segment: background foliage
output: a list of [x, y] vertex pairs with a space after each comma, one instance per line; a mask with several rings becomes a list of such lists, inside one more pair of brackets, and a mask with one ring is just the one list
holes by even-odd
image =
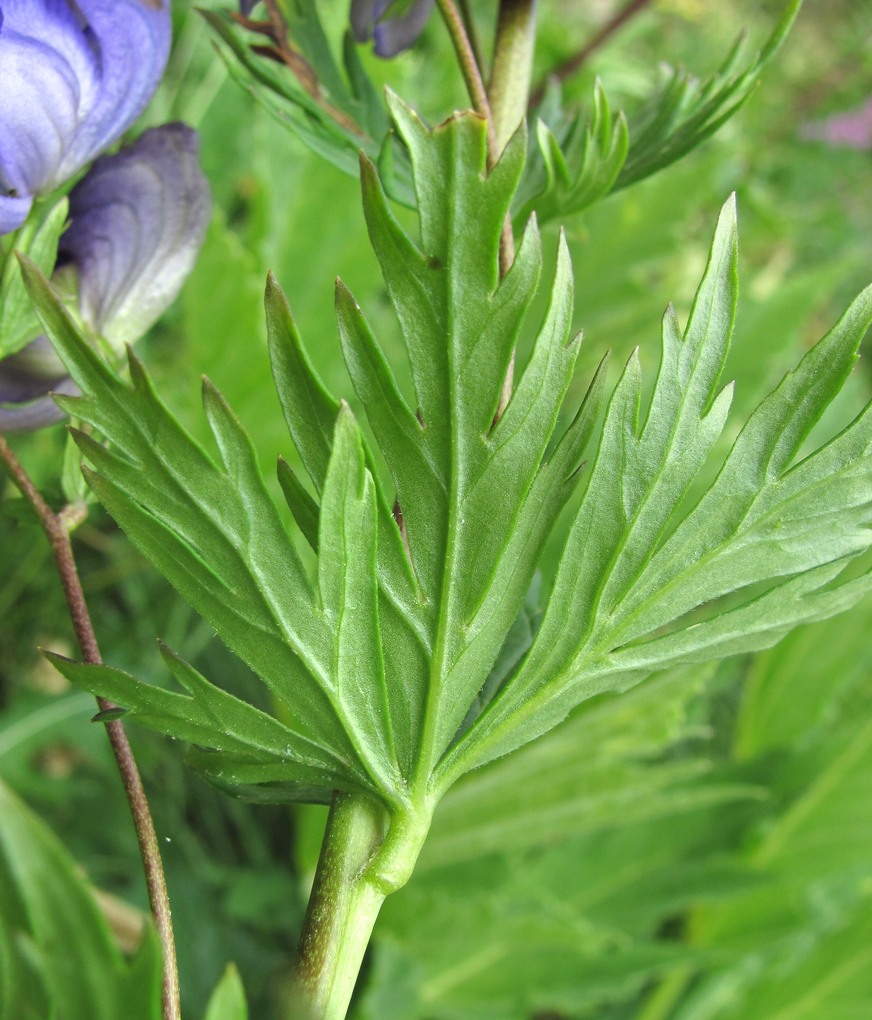
[[[444, 800], [413, 882], [386, 903], [355, 1010], [364, 1018], [525, 1018], [537, 1015], [616, 1018], [815, 1017], [860, 1015], [872, 999], [869, 958], [872, 881], [872, 675], [868, 600], [846, 616], [799, 631], [770, 652], [662, 676], [620, 699], [595, 702], [542, 742], [470, 776]], [[576, 326], [585, 328], [579, 388], [609, 346], [619, 366], [637, 344], [651, 379], [663, 306], [671, 298], [684, 318], [703, 265], [715, 213], [729, 190], [739, 193], [741, 292], [736, 340], [724, 377], [736, 379], [736, 419], [740, 421], [870, 277], [870, 153], [802, 140], [799, 125], [864, 103], [871, 75], [869, 10], [860, 0], [810, 1], [762, 86], [735, 121], [686, 160], [566, 223], [576, 276]], [[274, 269], [326, 383], [350, 399], [333, 317], [333, 279], [342, 275], [392, 356], [400, 342], [366, 238], [356, 182], [314, 158], [237, 88], [211, 50], [207, 28], [184, 4], [175, 4], [177, 43], [169, 74], [150, 115], [155, 123], [175, 116], [198, 126], [217, 211], [200, 261], [180, 300], [140, 350], [161, 392], [193, 433], [208, 442], [200, 406], [200, 372], [213, 379], [252, 433], [264, 465], [291, 451], [269, 373], [262, 305], [265, 271]], [[222, 796], [186, 769], [175, 746], [137, 729], [132, 732], [162, 836], [178, 934], [186, 1010], [198, 1016], [230, 960], [242, 973], [252, 1015], [268, 1017], [281, 997], [286, 960], [294, 945], [324, 818], [320, 808], [261, 808]], [[102, 732], [87, 723], [94, 703], [66, 687], [34, 649], [71, 650], [71, 636], [42, 536], [15, 499], [0, 505], [0, 774], [42, 816], [95, 886], [120, 898], [113, 914], [136, 926], [143, 900], [135, 842]], [[78, 543], [85, 584], [107, 659], [159, 683], [167, 676], [153, 639], [158, 635], [197, 667], [257, 703], [263, 692], [96, 508]], [[630, 103], [646, 89], [660, 59], [710, 73], [742, 26], [758, 44], [768, 34], [778, 4], [664, 1], [633, 21], [564, 91], [586, 102], [598, 73], [614, 102]], [[466, 101], [435, 18], [420, 48], [390, 66], [366, 63], [431, 116]], [[585, 41], [613, 4], [544, 4], [537, 66], [543, 71]], [[17, 442], [21, 457], [48, 486], [65, 437], [56, 429]], [[866, 359], [821, 428], [848, 421], [872, 391]], [[324, 3], [341, 24], [345, 3]]]

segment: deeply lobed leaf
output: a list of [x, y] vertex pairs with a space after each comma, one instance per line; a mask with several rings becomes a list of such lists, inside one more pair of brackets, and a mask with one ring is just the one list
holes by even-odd
[[[338, 303], [340, 328], [348, 370], [392, 473], [404, 519], [411, 562], [425, 599], [434, 652], [426, 682], [427, 705], [421, 735], [421, 775], [425, 775], [454, 736], [484, 683], [532, 579], [536, 558], [560, 505], [543, 508], [541, 485], [548, 474], [544, 457], [577, 356], [578, 342], [569, 340], [573, 285], [566, 246], [562, 241], [550, 304], [529, 362], [498, 425], [492, 426], [511, 353], [541, 275], [541, 251], [535, 221], [529, 223], [511, 271], [499, 281], [498, 252], [502, 225], [523, 165], [524, 134], [517, 134], [492, 172], [485, 173], [486, 133], [484, 121], [473, 115], [457, 116], [432, 130], [394, 97], [388, 97], [397, 127], [410, 153], [420, 212], [420, 243], [408, 237], [391, 214], [373, 167], [362, 161], [364, 204], [370, 234], [403, 334], [415, 390], [415, 412], [400, 396], [385, 360], [358, 310], [341, 289]], [[587, 413], [561, 453], [580, 456], [577, 440], [585, 441], [592, 421]], [[510, 572], [503, 569], [511, 545], [517, 545]], [[561, 479], [547, 478], [559, 486], [573, 472], [577, 459]]]
[[[131, 358], [132, 387], [121, 383], [93, 354], [32, 268], [25, 271], [48, 328], [86, 396], [63, 403], [112, 442], [110, 449], [80, 432], [92, 486], [131, 537], [270, 689], [284, 721], [275, 724], [173, 659], [170, 668], [190, 696], [155, 690], [111, 670], [61, 665], [79, 683], [132, 708], [145, 722], [203, 745], [196, 764], [219, 780], [324, 800], [330, 787], [367, 791], [400, 813], [433, 802], [461, 773], [515, 748], [555, 725], [575, 706], [594, 695], [625, 688], [658, 669], [766, 646], [798, 622], [837, 613], [869, 588], [868, 576], [834, 584], [846, 561], [868, 546], [872, 501], [869, 413], [800, 464], [790, 467], [810, 429], [846, 379], [872, 311], [872, 289], [861, 295], [839, 323], [751, 416], [708, 492], [685, 514], [684, 507], [724, 428], [732, 389], [719, 387], [735, 314], [737, 246], [734, 201], [726, 203], [685, 331], [670, 308], [664, 318], [660, 370], [643, 421], [641, 361], [634, 353], [610, 399], [584, 497], [574, 513], [545, 612], [518, 642], [518, 626], [544, 544], [579, 481], [579, 462], [595, 426], [606, 372], [601, 366], [579, 411], [561, 436], [556, 429], [580, 344], [571, 332], [572, 276], [567, 246], [561, 237], [548, 307], [506, 409], [495, 421], [509, 360], [539, 285], [543, 258], [535, 218], [529, 221], [510, 272], [499, 278], [499, 238], [523, 169], [525, 138], [521, 130], [491, 172], [486, 171], [486, 124], [474, 114], [457, 115], [432, 130], [394, 96], [387, 99], [410, 156], [420, 212], [420, 237], [412, 239], [394, 218], [374, 165], [361, 157], [363, 200], [369, 231], [408, 354], [413, 393], [403, 394], [363, 313], [341, 281], [336, 288], [336, 311], [345, 363], [397, 492], [394, 503], [379, 480], [375, 460], [347, 407], [328, 393], [313, 370], [281, 290], [269, 279], [265, 306], [273, 371], [288, 428], [312, 488], [284, 465], [278, 472], [291, 514], [318, 556], [317, 578], [309, 579], [261, 476], [248, 437], [219, 394], [206, 383], [203, 404], [221, 456], [217, 464], [184, 433], [153, 392], [139, 363]], [[733, 600], [720, 611], [699, 609], [724, 594]]]
[[[337, 785], [376, 790], [389, 802], [397, 796], [401, 784], [377, 749], [383, 747], [366, 723], [345, 700], [337, 676], [336, 639], [324, 611], [263, 482], [247, 435], [215, 389], [204, 383], [204, 406], [222, 458], [219, 467], [182, 429], [158, 399], [139, 363], [130, 355], [132, 387], [120, 382], [93, 353], [33, 267], [24, 267], [32, 293], [37, 294], [45, 322], [81, 389], [101, 396], [72, 398], [68, 406], [78, 417], [115, 441], [111, 451], [81, 431], [75, 436], [94, 468], [87, 471], [91, 486], [133, 540], [284, 704], [290, 720], [278, 750], [247, 747], [248, 753], [266, 754], [274, 777], [326, 789]], [[144, 720], [161, 728], [190, 726], [186, 737], [213, 749], [234, 750], [227, 731], [232, 717], [238, 726], [245, 724], [247, 706], [228, 697], [220, 702], [229, 714], [219, 722], [173, 694], [119, 680], [106, 666], [95, 670], [67, 665], [63, 669], [86, 687], [108, 691], [111, 685], [118, 703], [129, 704], [145, 694], [147, 703], [139, 704]]]
[[[474, 764], [501, 755], [555, 724], [576, 704], [599, 693], [622, 689], [658, 669], [768, 646], [799, 622], [826, 617], [847, 608], [870, 587], [870, 575], [832, 586], [848, 559], [869, 546], [872, 517], [871, 413], [868, 408], [841, 435], [794, 467], [790, 466], [803, 440], [845, 381], [872, 315], [872, 287], [861, 294], [834, 328], [760, 405], [740, 434], [711, 488], [682, 521], [676, 517], [688, 490], [710, 454], [726, 420], [731, 389], [717, 390], [732, 330], [736, 299], [736, 230], [733, 200], [722, 211], [707, 268], [683, 336], [670, 308], [664, 318], [660, 370], [644, 424], [640, 424], [641, 376], [637, 354], [632, 356], [611, 398], [587, 492], [567, 537], [560, 566], [539, 633], [524, 662], [442, 766], [446, 781]], [[735, 592], [734, 604], [704, 619], [690, 614], [715, 598]]]

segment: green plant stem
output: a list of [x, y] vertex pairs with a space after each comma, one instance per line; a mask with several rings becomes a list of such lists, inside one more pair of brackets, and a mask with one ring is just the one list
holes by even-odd
[[453, 0], [437, 0], [438, 6], [453, 44], [458, 61], [474, 110], [486, 120], [488, 136], [488, 166], [492, 167], [498, 161], [500, 150], [497, 145], [493, 119], [487, 92], [475, 54], [461, 15]]
[[[122, 721], [112, 720], [105, 723], [106, 732], [117, 764], [133, 818], [152, 912], [163, 950], [162, 1017], [166, 1020], [181, 1020], [180, 993], [177, 962], [169, 899], [156, 832], [142, 781]], [[79, 647], [84, 661], [100, 665], [102, 659], [77, 570], [69, 533], [81, 519], [81, 508], [69, 507], [57, 514], [52, 511], [2, 435], [0, 435], [0, 458], [13, 482], [35, 512], [51, 546]], [[111, 701], [97, 697], [100, 711], [109, 711], [117, 707]]]
[[[536, 31], [537, 0], [501, 0], [494, 51], [494, 60], [488, 95], [493, 118], [497, 151], [501, 153], [506, 144], [526, 115], [531, 80]], [[506, 276], [514, 261], [514, 241], [510, 214], [506, 216], [500, 240], [500, 277]], [[513, 390], [515, 355], [513, 350], [494, 419], [496, 425], [508, 404]]]
[[312, 1020], [341, 1020], [345, 1017], [370, 937], [384, 898], [407, 882], [429, 827], [430, 811], [393, 821], [389, 828], [386, 812], [380, 804], [364, 796], [336, 791], [332, 804], [298, 950], [297, 977], [300, 992]]
[[498, 150], [501, 151], [526, 115], [532, 74], [536, 29], [537, 0], [501, 0], [494, 53], [494, 61], [488, 92]]
[[476, 31], [470, 0], [458, 0], [459, 7], [463, 20], [474, 58], [479, 69], [483, 68], [483, 55]]

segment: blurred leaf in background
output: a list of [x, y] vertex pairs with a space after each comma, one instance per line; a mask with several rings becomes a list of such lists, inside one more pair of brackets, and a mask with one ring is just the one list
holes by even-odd
[[0, 976], [0, 1015], [5, 1020], [20, 1020], [27, 1017], [56, 1016], [65, 1020], [116, 1020], [121, 1014], [136, 1020], [157, 1020], [161, 1014], [160, 1002], [161, 980], [160, 947], [151, 925], [143, 924], [141, 942], [129, 960], [124, 957], [93, 895], [60, 842], [5, 785], [0, 785]]

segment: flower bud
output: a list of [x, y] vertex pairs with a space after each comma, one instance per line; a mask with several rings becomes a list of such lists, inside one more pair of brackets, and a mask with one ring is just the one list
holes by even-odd
[[[374, 42], [374, 52], [380, 57], [389, 58], [412, 46], [422, 31], [433, 8], [433, 0], [415, 0], [404, 5], [396, 0], [352, 0], [350, 18], [352, 30], [358, 42], [364, 42], [372, 38]], [[404, 7], [399, 14], [391, 12]]]
[[136, 142], [113, 155], [100, 158], [70, 194], [70, 225], [59, 241], [58, 269], [71, 264], [77, 269], [80, 315], [86, 326], [118, 348], [141, 337], [172, 302], [193, 267], [208, 225], [211, 207], [209, 188], [199, 166], [199, 148], [197, 132], [178, 122], [146, 131]]
[[[211, 205], [208, 185], [199, 167], [197, 133], [182, 124], [172, 124], [146, 131], [136, 142], [111, 156], [101, 157], [69, 195], [70, 226], [60, 240], [55, 278], [78, 294], [76, 316], [86, 329], [105, 338], [117, 350], [142, 336], [174, 299], [194, 264], [208, 225]], [[0, 362], [0, 431], [25, 431], [52, 423], [64, 417], [47, 392], [70, 392], [71, 383], [46, 338], [40, 337], [16, 354]]]

